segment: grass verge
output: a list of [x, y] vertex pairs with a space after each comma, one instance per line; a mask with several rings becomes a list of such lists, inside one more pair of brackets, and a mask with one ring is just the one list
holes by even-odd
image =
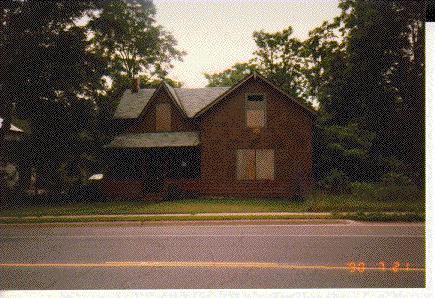
[[424, 213], [424, 200], [408, 201], [379, 201], [364, 199], [360, 199], [350, 196], [318, 195], [314, 195], [301, 202], [284, 199], [247, 199], [213, 198], [185, 199], [174, 201], [110, 201], [106, 202], [66, 203], [42, 202], [37, 204], [12, 207], [0, 210], [0, 217], [9, 216], [49, 216], [72, 215], [100, 215], [163, 214], [186, 214], [209, 213], [231, 213], [280, 212], [396, 212]]
[[319, 220], [344, 219], [349, 219], [367, 221], [424, 221], [424, 214], [411, 213], [401, 214], [365, 213], [335, 213], [331, 214], [327, 214], [307, 215], [303, 214], [287, 215], [241, 215], [197, 216], [193, 215], [187, 216], [133, 216], [129, 215], [113, 217], [104, 216], [86, 217], [54, 217], [18, 218], [6, 218], [0, 219], [0, 223], [5, 224], [38, 223], [60, 223], [83, 222], [111, 222], [130, 221], [134, 222], [179, 221], [205, 221], [228, 220], [299, 220], [315, 219]]
[[92, 217], [81, 217], [69, 218], [61, 217], [39, 218], [19, 218], [1, 219], [0, 223], [29, 223], [74, 222], [105, 222], [128, 221], [138, 221], [142, 222], [149, 221], [197, 221], [230, 220], [260, 220], [283, 219], [333, 219], [333, 215], [305, 215], [276, 215], [275, 216], [269, 215], [236, 215], [202, 216], [194, 216], [196, 215], [185, 216], [128, 216], [130, 215], [113, 217], [98, 216]]
[[425, 213], [411, 213], [413, 212], [405, 213], [379, 213], [381, 212], [365, 213], [358, 212], [356, 213], [341, 213], [333, 214], [332, 218], [339, 219], [346, 219], [362, 221], [367, 221], [388, 222], [392, 221], [411, 222], [425, 222]]

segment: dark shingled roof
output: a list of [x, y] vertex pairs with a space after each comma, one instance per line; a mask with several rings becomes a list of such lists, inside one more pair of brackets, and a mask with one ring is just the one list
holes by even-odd
[[208, 87], [204, 88], [197, 88], [193, 89], [183, 88], [174, 88], [175, 91], [188, 117], [192, 118], [200, 111], [205, 107], [212, 102], [218, 97], [229, 89], [229, 87]]
[[136, 93], [132, 93], [131, 90], [126, 90], [123, 95], [114, 115], [114, 118], [123, 119], [133, 119], [138, 117], [141, 113], [154, 93], [156, 89], [141, 89]]
[[243, 83], [252, 78], [262, 80], [306, 111], [312, 117], [316, 117], [316, 112], [309, 107], [302, 104], [269, 81], [258, 73], [254, 72], [248, 75], [242, 80], [232, 87], [221, 87], [189, 88], [174, 88], [165, 82], [162, 83], [158, 89], [142, 89], [137, 93], [132, 93], [128, 89], [122, 97], [114, 116], [114, 118], [123, 119], [133, 119], [139, 117], [152, 96], [155, 92], [161, 88], [166, 88], [166, 89], [174, 101], [186, 115], [187, 117], [192, 118], [200, 115], [216, 104], [228, 94], [235, 90]]
[[200, 144], [199, 133], [197, 132], [163, 132], [159, 133], [136, 133], [122, 134], [115, 137], [110, 144], [105, 147], [116, 148], [146, 148], [169, 147], [183, 147], [196, 146]]
[[[174, 88], [166, 84], [165, 84], [175, 101], [186, 114], [190, 118], [194, 117], [196, 114], [222, 94], [230, 88], [228, 87], [211, 87], [188, 89], [190, 88]], [[137, 93], [133, 93], [129, 90], [126, 91], [122, 97], [114, 116], [114, 118], [123, 119], [128, 119], [137, 118], [143, 110], [156, 90], [157, 89], [142, 89]]]

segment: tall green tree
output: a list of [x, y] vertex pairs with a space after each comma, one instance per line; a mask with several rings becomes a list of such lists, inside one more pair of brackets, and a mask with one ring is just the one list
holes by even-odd
[[29, 110], [34, 106], [34, 101], [40, 103], [45, 100], [68, 100], [72, 94], [80, 92], [97, 71], [96, 62], [90, 53], [86, 52], [86, 39], [85, 30], [75, 25], [75, 21], [87, 11], [95, 7], [93, 2], [89, 1], [74, 2], [62, 1], [45, 2], [27, 1], [1, 1], [0, 6], [1, 19], [0, 26], [0, 52], [2, 56], [2, 62], [0, 66], [1, 105], [3, 116], [7, 120], [1, 131], [2, 137], [11, 119], [12, 105], [16, 104], [18, 109]]
[[303, 102], [306, 102], [303, 98], [303, 87], [304, 83], [303, 72], [305, 61], [301, 54], [303, 48], [303, 44], [299, 39], [292, 37], [293, 30], [291, 26], [279, 32], [269, 33], [262, 31], [257, 31], [253, 33], [254, 40], [257, 46], [257, 50], [255, 51], [253, 60], [257, 66], [258, 70], [270, 80], [289, 94]]
[[[345, 50], [345, 45], [342, 28], [340, 28], [340, 18], [336, 18], [330, 22], [326, 21], [320, 26], [309, 32], [309, 36], [303, 43], [302, 55], [306, 60], [306, 66], [303, 70], [306, 80], [306, 88], [305, 92], [306, 96], [315, 100], [319, 105], [319, 112], [328, 115], [328, 121], [337, 118], [343, 122], [336, 121], [335, 124], [345, 124], [351, 117], [346, 115], [351, 112], [341, 103], [347, 99], [341, 97], [343, 81], [345, 79], [347, 63], [347, 54]], [[340, 116], [333, 117], [337, 114]]]
[[[423, 26], [424, 6], [421, 2], [411, 1], [381, 1], [343, 0], [339, 5], [342, 11], [340, 16], [312, 31], [309, 38], [305, 43], [307, 50], [305, 54], [312, 61], [307, 71], [310, 75], [310, 95], [317, 97], [320, 104], [320, 111], [327, 114], [328, 121], [322, 125], [339, 125], [343, 126], [356, 125], [361, 129], [373, 132], [375, 136], [370, 152], [371, 159], [379, 162], [394, 159], [408, 165], [412, 172], [416, 174], [415, 180], [421, 182], [423, 175], [424, 130], [423, 61]], [[378, 166], [375, 175], [380, 175], [388, 170], [388, 162], [383, 166]], [[369, 167], [361, 168], [369, 177], [374, 171], [373, 162]]]
[[32, 133], [30, 144], [26, 144], [30, 149], [27, 161], [36, 167], [38, 176], [54, 177], [62, 158], [71, 152], [71, 135], [83, 129], [86, 122], [83, 114], [77, 115], [77, 108], [85, 106], [87, 112], [93, 110], [92, 93], [101, 87], [100, 79], [104, 72], [105, 67], [101, 59], [90, 50], [86, 29], [78, 25], [78, 20], [97, 7], [98, 3], [91, 1], [72, 2], [68, 1], [13, 1], [9, 2], [0, 2], [0, 10], [2, 17], [0, 24], [0, 52], [3, 58], [0, 67], [1, 103], [3, 116], [7, 122], [2, 128], [0, 146], [5, 132], [8, 128], [13, 110], [21, 117], [29, 119]]
[[162, 78], [166, 76], [169, 68], [173, 67], [172, 62], [175, 60], [181, 60], [184, 53], [176, 48], [177, 43], [173, 35], [164, 30], [162, 26], [156, 24], [155, 17], [156, 12], [154, 4], [148, 0], [129, 0], [127, 1], [115, 0], [104, 3], [102, 8], [90, 22], [88, 27], [93, 36], [92, 41], [94, 48], [100, 55], [106, 59], [112, 79], [122, 81], [122, 76], [131, 79], [139, 75], [150, 80], [154, 78]]

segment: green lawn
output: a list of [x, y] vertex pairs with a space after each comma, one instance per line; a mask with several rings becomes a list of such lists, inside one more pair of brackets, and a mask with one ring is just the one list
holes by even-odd
[[374, 201], [358, 199], [348, 196], [335, 196], [317, 195], [306, 199], [304, 202], [298, 202], [281, 199], [224, 199], [217, 198], [209, 199], [205, 198], [199, 199], [187, 199], [176, 201], [146, 202], [147, 201], [124, 201], [80, 203], [26, 206], [4, 209], [0, 210], [0, 216], [30, 216], [53, 215], [89, 215], [112, 214], [151, 214], [180, 213], [192, 214], [201, 213], [222, 213], [229, 212], [233, 213], [242, 212], [387, 212], [415, 212], [420, 213], [424, 212], [424, 204], [423, 200], [414, 202], [394, 201]]
[[310, 214], [274, 215], [229, 215], [197, 216], [193, 215], [181, 216], [152, 216], [122, 215], [115, 217], [102, 216], [80, 217], [34, 217], [30, 218], [26, 217], [21, 217], [17, 218], [13, 217], [0, 219], [0, 224], [17, 224], [24, 223], [28, 224], [37, 223], [70, 223], [74, 222], [78, 223], [93, 222], [117, 222], [121, 221], [138, 222], [175, 221], [199, 221], [232, 220], [292, 220], [291, 224], [303, 224], [307, 222], [306, 220], [315, 220], [316, 224], [340, 222], [336, 220], [349, 219], [364, 221], [387, 221], [424, 222], [425, 218], [424, 214], [416, 213], [406, 213], [386, 214], [380, 213], [358, 214], [335, 213], [333, 214], [318, 214], [314, 215]]

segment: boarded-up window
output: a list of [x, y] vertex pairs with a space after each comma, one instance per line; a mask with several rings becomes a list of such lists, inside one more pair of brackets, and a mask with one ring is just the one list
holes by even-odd
[[156, 131], [170, 131], [171, 129], [171, 107], [169, 103], [161, 103], [156, 106]]
[[270, 149], [262, 149], [260, 150], [256, 150], [256, 179], [274, 180], [274, 150]]
[[266, 121], [266, 105], [265, 96], [261, 94], [250, 94], [246, 96], [246, 103], [245, 107], [246, 111], [246, 123], [247, 127], [252, 128], [258, 128], [265, 127]]
[[247, 149], [239, 149], [241, 150], [237, 150], [237, 179], [242, 180], [250, 180], [255, 179], [255, 150]]
[[274, 150], [270, 149], [238, 149], [237, 152], [237, 180], [273, 180], [275, 175], [274, 168]]
[[247, 118], [247, 127], [256, 128], [265, 126], [265, 115], [264, 110], [247, 110], [246, 116]]

